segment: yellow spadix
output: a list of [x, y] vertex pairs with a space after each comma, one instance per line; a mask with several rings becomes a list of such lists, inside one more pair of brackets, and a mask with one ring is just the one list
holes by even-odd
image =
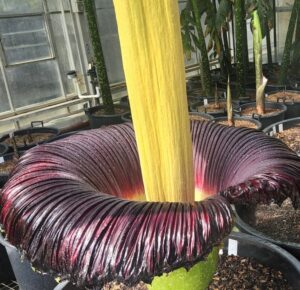
[[180, 33], [180, 26], [178, 4], [177, 0], [114, 0], [121, 46], [122, 56], [132, 116], [138, 148], [146, 196], [149, 201], [171, 201], [192, 202], [194, 198], [194, 178], [192, 156], [192, 148], [185, 82], [184, 57]]

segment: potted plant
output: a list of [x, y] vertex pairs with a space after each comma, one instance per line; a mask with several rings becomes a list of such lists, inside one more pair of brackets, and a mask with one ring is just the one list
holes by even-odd
[[234, 117], [233, 111], [233, 107], [231, 93], [229, 77], [228, 76], [227, 89], [226, 101], [227, 107], [227, 117], [219, 117], [214, 119], [215, 122], [230, 126], [242, 127], [255, 128], [255, 129], [260, 130], [262, 126], [260, 122], [256, 120], [247, 118], [239, 117], [238, 116]]
[[[237, 222], [238, 227], [244, 232], [260, 237], [282, 247], [287, 250], [300, 260], [300, 240], [297, 241], [297, 224], [295, 227], [295, 222], [297, 222], [297, 212], [299, 216], [299, 210], [294, 210], [290, 208], [289, 201], [286, 201], [282, 209], [274, 205], [269, 207], [263, 207], [256, 209], [256, 207], [244, 207], [240, 206], [236, 208], [238, 217]], [[300, 130], [300, 117], [291, 119], [275, 123], [264, 129], [264, 132], [269, 135], [277, 138], [281, 140], [285, 143], [295, 152], [300, 156], [300, 142], [299, 138]]]
[[[31, 121], [31, 127], [18, 130], [11, 132], [13, 133], [3, 135], [0, 139], [0, 143], [4, 143], [8, 146], [9, 152], [18, 151], [23, 151], [31, 148], [35, 146], [49, 141], [59, 135], [60, 131], [54, 127], [44, 127], [43, 121]], [[36, 123], [40, 124], [40, 127], [36, 127]]]
[[257, 9], [257, 6], [250, 6], [250, 11], [252, 19], [251, 23], [253, 32], [253, 43], [255, 59], [256, 83], [256, 103], [252, 103], [246, 104], [240, 106], [240, 114], [246, 116], [251, 116], [258, 119], [262, 124], [262, 129], [273, 123], [284, 119], [284, 115], [287, 107], [283, 104], [277, 103], [265, 103], [265, 95], [264, 91], [268, 80], [263, 76], [262, 63], [262, 35], [260, 21]]
[[209, 98], [203, 97], [203, 100], [195, 102], [190, 106], [192, 112], [196, 112], [201, 113], [208, 114], [215, 118], [218, 117], [227, 115], [226, 114], [226, 102], [224, 99], [220, 99], [217, 84], [215, 86], [214, 98]]
[[94, 3], [96, 1], [90, 0], [85, 0], [83, 1], [87, 18], [91, 42], [93, 47], [94, 56], [96, 69], [98, 80], [100, 86], [101, 96], [103, 101], [102, 105], [89, 108], [85, 111], [89, 119], [92, 128], [97, 128], [106, 125], [122, 123], [121, 117], [125, 112], [129, 110], [128, 106], [124, 105], [114, 105], [109, 82], [104, 58], [99, 31], [98, 31], [96, 15]]
[[[4, 227], [8, 240], [23, 251], [37, 269], [68, 279], [80, 286], [101, 288], [105, 283], [115, 280], [132, 286], [142, 280], [147, 283], [153, 282], [151, 289], [166, 289], [166, 284], [182, 289], [205, 289], [216, 269], [219, 245], [224, 237], [230, 233], [234, 221], [230, 203], [269, 202], [274, 199], [280, 203], [283, 196], [277, 192], [284, 188], [283, 195], [292, 196], [296, 204], [299, 200], [300, 179], [300, 159], [280, 142], [260, 132], [243, 128], [224, 127], [210, 122], [189, 122], [182, 45], [178, 36], [180, 31], [177, 1], [147, 0], [140, 2], [127, 0], [115, 0], [115, 4], [125, 72], [129, 95], [134, 128], [128, 123], [79, 133], [69, 138], [34, 148], [23, 157], [2, 192], [0, 220]], [[140, 98], [141, 90], [144, 98]]]

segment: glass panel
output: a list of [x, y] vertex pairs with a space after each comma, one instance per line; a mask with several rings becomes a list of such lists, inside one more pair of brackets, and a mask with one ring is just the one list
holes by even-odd
[[[57, 1], [59, 0], [46, 0], [48, 8], [49, 11], [52, 12], [56, 12], [61, 11], [61, 6], [59, 2]], [[67, 0], [60, 0], [58, 1], [63, 1], [63, 6], [65, 11], [69, 11], [70, 9], [69, 1]]]
[[41, 12], [43, 11], [43, 7], [42, 0], [0, 0], [0, 14], [16, 14], [21, 13], [19, 14], [30, 13], [36, 13]]
[[4, 53], [6, 64], [11, 65], [17, 63], [37, 60], [51, 57], [51, 50], [43, 16], [31, 16], [29, 17], [6, 18], [0, 19], [0, 31], [2, 48]]
[[19, 66], [9, 67], [7, 69], [7, 77], [10, 90], [14, 107], [19, 108], [23, 106], [31, 105], [37, 103], [46, 101], [62, 96], [57, 68], [57, 66], [54, 60], [49, 60], [47, 61], [24, 64]]
[[62, 75], [62, 80], [66, 89], [66, 93], [69, 94], [75, 91], [74, 86], [72, 81], [67, 79], [67, 72], [71, 70], [68, 57], [68, 52], [66, 48], [67, 46], [62, 27], [62, 20], [61, 22], [62, 17], [61, 14], [51, 14], [50, 17], [52, 27], [53, 35], [53, 41], [60, 45], [56, 45], [56, 51], [58, 63], [59, 63]]
[[3, 76], [0, 70], [0, 111], [1, 113], [7, 111], [11, 110], [10, 109], [6, 91], [3, 79]]
[[107, 69], [109, 79], [111, 83], [117, 82], [124, 81], [124, 77], [120, 46], [118, 33], [117, 28], [115, 13], [113, 8], [101, 9], [97, 10], [97, 14], [98, 26], [100, 31], [101, 41]]

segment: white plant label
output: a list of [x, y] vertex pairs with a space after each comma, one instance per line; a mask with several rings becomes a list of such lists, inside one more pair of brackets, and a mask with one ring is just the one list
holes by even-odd
[[237, 240], [229, 239], [228, 242], [228, 255], [233, 255], [237, 256], [238, 245], [238, 241]]
[[276, 126], [273, 126], [272, 129], [273, 129], [273, 133], [276, 134], [277, 133]]
[[2, 157], [0, 157], [0, 164], [4, 163], [4, 158]]
[[283, 132], [283, 124], [279, 124], [278, 128], [279, 126], [279, 132]]
[[208, 99], [205, 98], [204, 101], [204, 106], [207, 106], [208, 104]]

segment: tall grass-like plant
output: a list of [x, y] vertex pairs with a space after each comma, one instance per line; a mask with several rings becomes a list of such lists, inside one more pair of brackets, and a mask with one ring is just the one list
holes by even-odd
[[286, 84], [287, 80], [288, 69], [290, 64], [293, 38], [298, 17], [299, 17], [300, 1], [300, 0], [295, 0], [292, 11], [289, 23], [288, 30], [286, 36], [284, 51], [283, 53], [281, 66], [279, 78], [279, 83], [283, 85]]

